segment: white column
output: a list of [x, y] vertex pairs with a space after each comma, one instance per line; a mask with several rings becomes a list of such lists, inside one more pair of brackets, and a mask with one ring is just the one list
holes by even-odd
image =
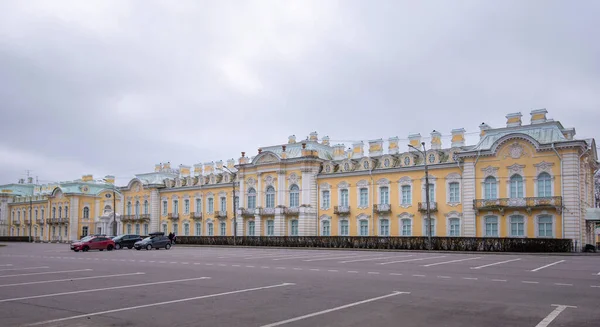
[[70, 198], [69, 215], [69, 226], [68, 224], [69, 231], [68, 236], [70, 240], [77, 240], [80, 238], [79, 235], [79, 199], [76, 195]]
[[306, 168], [302, 169], [301, 182], [301, 197], [300, 202], [304, 207], [300, 208], [299, 220], [298, 224], [299, 228], [298, 232], [300, 236], [308, 236], [317, 235], [317, 230], [318, 226], [317, 219], [317, 197], [316, 176], [319, 168]]
[[466, 162], [464, 165], [462, 188], [462, 206], [463, 210], [462, 233], [465, 237], [476, 237], [476, 213], [473, 208], [473, 204], [475, 199], [477, 186], [476, 179], [475, 166], [474, 162]]
[[277, 176], [277, 200], [276, 205], [287, 206], [286, 195], [287, 195], [286, 178], [285, 171], [278, 171]]
[[286, 236], [286, 222], [285, 217], [282, 212], [283, 211], [280, 207], [275, 209], [274, 224], [274, 232], [275, 236]]
[[258, 173], [257, 176], [257, 190], [256, 188], [257, 193], [257, 197], [256, 206], [260, 207], [264, 207], [265, 205], [263, 202], [263, 194], [265, 190], [263, 188], [262, 177], [262, 173]]
[[563, 156], [563, 163], [561, 177], [563, 188], [563, 204], [564, 208], [562, 212], [564, 229], [563, 232], [565, 238], [573, 239], [573, 246], [577, 241], [577, 246], [581, 249], [582, 237], [582, 218], [580, 210], [579, 195], [579, 159], [577, 153], [565, 153]]
[[150, 196], [150, 217], [149, 232], [156, 232], [160, 231], [160, 199], [158, 189], [152, 188]]

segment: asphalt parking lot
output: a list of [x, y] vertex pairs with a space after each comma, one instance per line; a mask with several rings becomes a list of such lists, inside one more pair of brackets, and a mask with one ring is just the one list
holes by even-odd
[[600, 327], [600, 256], [512, 255], [406, 252], [345, 251], [292, 249], [184, 247], [175, 245], [171, 250], [128, 250], [73, 253], [66, 244], [31, 244], [10, 243], [0, 249], [0, 318], [3, 326], [308, 326], [521, 326], [534, 327], [555, 326]]

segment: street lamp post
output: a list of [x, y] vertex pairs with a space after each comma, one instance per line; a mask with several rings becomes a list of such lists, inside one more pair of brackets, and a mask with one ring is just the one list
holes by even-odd
[[[112, 184], [113, 200], [113, 214], [112, 233], [112, 237], [117, 236], [117, 232], [116, 213], [116, 186], [114, 182], [114, 181], [110, 184]], [[103, 179], [104, 182], [109, 183], [110, 183], [107, 179]]]
[[418, 151], [423, 154], [425, 174], [425, 181], [426, 185], [425, 187], [426, 211], [427, 228], [428, 234], [428, 250], [432, 250], [431, 229], [430, 206], [429, 192], [428, 169], [426, 151], [425, 146], [425, 142], [421, 143], [423, 150], [421, 150], [409, 144], [409, 147], [414, 149]]
[[234, 173], [229, 169], [225, 166], [222, 167], [227, 170], [231, 175], [232, 173], [232, 190], [233, 190], [232, 194], [232, 198], [233, 204], [232, 203], [233, 211], [233, 218], [234, 230], [233, 234], [234, 242], [234, 246], [238, 243], [236, 242], [237, 232], [237, 212], [236, 203], [235, 198], [236, 200], [235, 193], [235, 187], [236, 173]]
[[32, 195], [29, 200], [29, 220], [29, 242], [32, 242], [33, 238], [32, 237], [32, 227], [33, 223], [32, 218]]

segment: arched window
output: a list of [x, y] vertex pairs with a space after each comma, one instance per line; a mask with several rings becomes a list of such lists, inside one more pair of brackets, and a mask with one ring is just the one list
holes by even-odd
[[484, 184], [484, 195], [485, 199], [497, 199], [497, 183], [496, 179], [492, 176], [489, 176], [485, 179]]
[[537, 182], [537, 187], [538, 197], [548, 197], [552, 196], [552, 188], [551, 177], [548, 173], [544, 172], [543, 172], [538, 175]]
[[52, 218], [56, 218], [56, 207], [53, 207], [52, 210]]
[[256, 191], [254, 188], [250, 188], [248, 191], [247, 198], [247, 205], [248, 209], [255, 209], [256, 207]]
[[460, 220], [457, 218], [450, 218], [449, 221], [449, 236], [455, 236], [453, 237], [460, 236]]
[[145, 200], [144, 203], [144, 208], [143, 210], [145, 215], [149, 214], [148, 213], [149, 208], [148, 205], [149, 205], [147, 200]]
[[380, 236], [389, 236], [389, 220], [387, 219], [381, 219], [380, 222]]
[[266, 208], [274, 208], [275, 206], [275, 190], [273, 186], [268, 186], [266, 190]]
[[330, 221], [326, 220], [325, 219], [322, 223], [322, 236], [330, 236]]
[[62, 216], [62, 207], [59, 206], [58, 209], [58, 218], [61, 218]]
[[289, 197], [290, 207], [293, 208], [298, 207], [299, 205], [299, 187], [295, 184], [291, 186], [290, 191]]
[[138, 216], [139, 216], [140, 212], [140, 202], [138, 201], [136, 201], [135, 206], [135, 215]]
[[127, 202], [127, 210], [126, 208], [127, 212], [127, 215], [131, 215], [131, 208], [132, 210], [131, 206], [131, 202]]
[[83, 218], [88, 219], [89, 217], [89, 209], [88, 207], [84, 207], [83, 212]]
[[510, 198], [523, 198], [523, 179], [521, 175], [516, 174], [510, 177]]

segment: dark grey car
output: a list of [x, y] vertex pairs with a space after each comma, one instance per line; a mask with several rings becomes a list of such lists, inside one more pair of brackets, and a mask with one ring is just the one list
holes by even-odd
[[171, 242], [169, 238], [162, 233], [149, 233], [150, 236], [143, 239], [143, 240], [139, 241], [134, 244], [134, 248], [137, 250], [141, 250], [143, 247], [147, 250], [163, 248], [167, 249], [167, 250], [171, 248]]

